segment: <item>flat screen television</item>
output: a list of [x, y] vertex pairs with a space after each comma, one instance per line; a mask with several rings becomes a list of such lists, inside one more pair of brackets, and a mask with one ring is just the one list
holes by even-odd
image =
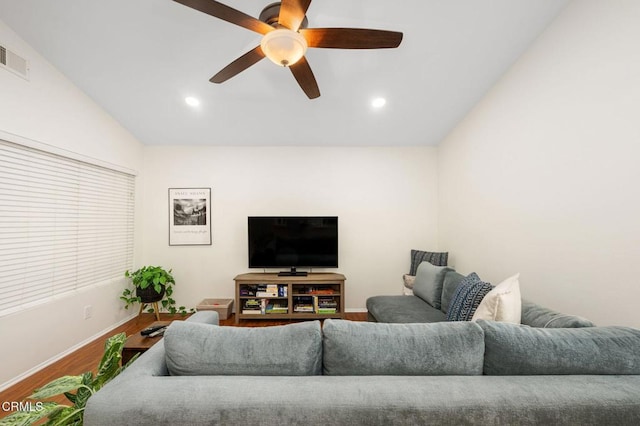
[[305, 272], [298, 272], [295, 268], [332, 267], [338, 267], [338, 217], [334, 216], [250, 216], [248, 220], [248, 258], [249, 268], [291, 268], [280, 275], [305, 275]]

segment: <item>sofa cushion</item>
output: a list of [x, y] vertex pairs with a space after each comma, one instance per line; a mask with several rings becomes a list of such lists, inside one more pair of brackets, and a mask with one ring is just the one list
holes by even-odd
[[418, 297], [414, 296], [394, 295], [389, 296], [374, 296], [367, 299], [366, 306], [369, 313], [377, 322], [398, 323], [422, 323], [441, 322], [446, 321], [446, 316], [438, 309], [434, 308]]
[[442, 312], [446, 314], [452, 298], [457, 288], [462, 280], [466, 277], [453, 270], [446, 272], [444, 279], [441, 300], [441, 308]]
[[272, 376], [276, 375], [293, 376], [321, 374], [322, 356], [322, 335], [319, 321], [311, 321], [280, 326], [250, 328], [240, 327], [229, 327], [179, 321], [174, 321], [166, 330], [164, 340], [167, 367], [170, 375], [243, 375]]
[[325, 375], [482, 375], [484, 349], [484, 339], [482, 330], [476, 323], [389, 324], [326, 319], [323, 328], [323, 370]]
[[428, 262], [422, 262], [418, 267], [413, 289], [414, 295], [419, 297], [432, 306], [437, 309], [441, 309], [441, 301], [443, 285], [445, 274], [452, 269], [445, 266], [435, 266]]
[[594, 326], [594, 323], [582, 317], [560, 313], [534, 303], [526, 300], [522, 300], [522, 306], [521, 323], [534, 327], [545, 328], [565, 328], [588, 327]]
[[411, 259], [410, 270], [409, 275], [416, 275], [418, 266], [424, 261], [426, 261], [436, 266], [447, 266], [448, 258], [448, 252], [431, 252], [411, 249]]
[[447, 321], [470, 321], [479, 305], [483, 299], [493, 288], [489, 283], [483, 282], [477, 274], [473, 272], [463, 279], [460, 283], [451, 301], [447, 311]]
[[477, 322], [485, 332], [485, 346], [484, 375], [536, 375], [635, 374], [640, 374], [640, 330], [626, 327], [596, 327], [560, 329], [556, 328], [537, 328], [521, 325], [481, 320]]
[[519, 285], [519, 273], [506, 279], [491, 290], [482, 300], [473, 316], [472, 320], [484, 319], [488, 320], [508, 322], [520, 324], [521, 318], [521, 297]]

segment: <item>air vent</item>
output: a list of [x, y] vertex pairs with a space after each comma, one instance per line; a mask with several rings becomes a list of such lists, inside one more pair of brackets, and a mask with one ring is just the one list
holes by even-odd
[[2, 68], [12, 72], [21, 77], [28, 80], [29, 79], [28, 70], [29, 72], [28, 64], [27, 60], [18, 55], [10, 50], [6, 49], [4, 46], [0, 45], [0, 68]]

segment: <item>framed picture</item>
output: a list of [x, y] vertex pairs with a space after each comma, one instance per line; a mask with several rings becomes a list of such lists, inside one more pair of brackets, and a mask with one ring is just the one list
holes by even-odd
[[211, 226], [211, 188], [169, 188], [169, 245], [212, 245]]

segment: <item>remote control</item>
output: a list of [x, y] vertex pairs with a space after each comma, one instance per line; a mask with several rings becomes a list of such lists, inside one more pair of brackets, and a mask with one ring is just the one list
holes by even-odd
[[166, 326], [162, 328], [155, 331], [148, 335], [148, 337], [154, 337], [158, 336], [163, 335], [166, 329]]
[[147, 336], [157, 331], [158, 330], [163, 328], [167, 326], [163, 325], [158, 325], [156, 326], [152, 326], [144, 329], [140, 332], [142, 336]]

